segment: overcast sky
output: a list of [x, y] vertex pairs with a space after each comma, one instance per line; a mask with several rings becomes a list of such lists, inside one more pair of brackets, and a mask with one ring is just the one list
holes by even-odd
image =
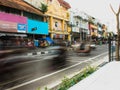
[[64, 0], [66, 1], [70, 4], [73, 9], [80, 9], [78, 10], [83, 11], [87, 13], [87, 14], [92, 16], [100, 20], [100, 21], [108, 26], [109, 31], [114, 31], [116, 34], [116, 25], [115, 16], [110, 8], [110, 4], [112, 5], [113, 9], [117, 12], [118, 9], [120, 4], [120, 0]]

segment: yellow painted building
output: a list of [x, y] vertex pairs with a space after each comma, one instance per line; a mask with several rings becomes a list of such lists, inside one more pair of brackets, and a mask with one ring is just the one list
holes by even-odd
[[[54, 39], [59, 38], [63, 39], [63, 40], [67, 39], [65, 40], [70, 40], [71, 38], [70, 39], [70, 34], [69, 30], [70, 32], [70, 27], [68, 25], [69, 18], [69, 14], [68, 9], [70, 8], [69, 4], [62, 0], [48, 0], [47, 4], [48, 6], [48, 12], [47, 10], [46, 14], [48, 17], [49, 25], [49, 29], [50, 37]], [[63, 4], [64, 3], [66, 4]]]
[[60, 38], [64, 40], [71, 40], [70, 35], [70, 27], [68, 25], [69, 17], [69, 13], [68, 9], [70, 8], [70, 5], [66, 2], [63, 0], [24, 0], [26, 1], [35, 6], [35, 7], [40, 9], [41, 5], [41, 3], [43, 3], [48, 6], [48, 10], [49, 11], [45, 12], [45, 15], [44, 20], [47, 20], [49, 24], [49, 36], [53, 39]]

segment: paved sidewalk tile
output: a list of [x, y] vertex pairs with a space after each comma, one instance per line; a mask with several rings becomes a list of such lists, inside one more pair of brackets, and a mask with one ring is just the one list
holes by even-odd
[[119, 86], [120, 80], [120, 69], [119, 71], [120, 66], [120, 62], [118, 61], [113, 61], [109, 63], [102, 67], [92, 74], [78, 83], [73, 86], [69, 89], [67, 90], [120, 90], [120, 84]]

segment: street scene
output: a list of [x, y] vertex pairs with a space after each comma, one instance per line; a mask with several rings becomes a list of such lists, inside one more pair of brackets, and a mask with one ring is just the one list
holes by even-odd
[[[2, 69], [1, 68], [0, 74], [1, 72], [1, 81], [0, 81], [2, 89], [12, 88], [10, 87], [12, 86], [16, 86], [23, 83], [31, 81], [37, 78], [43, 77], [52, 73], [54, 73], [60, 71], [60, 72], [55, 74], [56, 78], [55, 77], [53, 81], [50, 82], [56, 81], [56, 79], [61, 77], [61, 78], [65, 76], [65, 74], [61, 75], [61, 73], [72, 74], [74, 72], [78, 71], [84, 67], [90, 64], [91, 63], [95, 62], [100, 59], [98, 58], [105, 57], [107, 54], [108, 56], [107, 48], [108, 50], [107, 45], [98, 46], [100, 45], [98, 45], [96, 49], [91, 51], [90, 55], [85, 56], [83, 55], [78, 55], [78, 53], [71, 51], [67, 51], [66, 54], [67, 52], [66, 58], [64, 56], [64, 59], [60, 59], [63, 61], [57, 61], [60, 57], [55, 55], [58, 55], [56, 54], [49, 54], [49, 53], [41, 55], [37, 54], [39, 55], [19, 55], [11, 56], [1, 59], [1, 65], [0, 65]], [[46, 86], [46, 80], [44, 83], [44, 78], [41, 82], [41, 80], [39, 80], [40, 82], [38, 83], [38, 81], [34, 81], [32, 84], [34, 83], [35, 84], [35, 87], [31, 87], [31, 85], [31, 83], [27, 85], [20, 87], [19, 87], [14, 90], [24, 90], [28, 87], [30, 87], [28, 90], [33, 90], [38, 87], [42, 87], [42, 85]], [[65, 70], [66, 69], [70, 67], [73, 66], [75, 67]], [[80, 63], [80, 66], [76, 65], [76, 64]], [[56, 61], [53, 60], [54, 56]], [[88, 59], [92, 59], [94, 61], [92, 61]], [[40, 86], [36, 86], [36, 84], [40, 84], [38, 85]], [[95, 51], [101, 51], [99, 52], [95, 53], [97, 52]], [[48, 77], [53, 77], [51, 76], [50, 76]], [[65, 58], [65, 61], [62, 60], [64, 60]], [[47, 50], [49, 50], [48, 48]], [[62, 56], [61, 58], [63, 58]], [[49, 83], [48, 81], [47, 83]], [[74, 66], [75, 65], [77, 66]]]
[[[115, 61], [120, 62], [119, 51], [120, 40], [119, 37], [119, 19], [120, 7], [118, 8], [118, 12], [115, 11], [113, 6], [109, 5], [112, 14], [116, 14], [112, 17], [116, 19], [116, 23], [112, 24], [118, 27], [113, 30], [110, 22], [105, 22], [101, 20], [93, 13], [93, 15], [86, 11], [81, 8], [73, 9], [73, 6], [76, 1], [64, 0], [0, 0], [0, 90], [69, 90], [76, 90], [87, 88], [84, 90], [89, 90], [89, 87], [85, 83], [94, 82], [92, 81], [90, 82], [91, 78], [89, 78], [88, 74], [90, 75], [95, 72], [100, 70], [110, 63]], [[91, 90], [98, 90], [91, 87]], [[86, 71], [88, 67], [91, 71]], [[87, 76], [90, 80], [86, 80]], [[104, 89], [100, 90], [108, 90], [103, 87]], [[98, 76], [93, 75], [94, 78]], [[84, 83], [84, 88], [82, 88], [83, 86]], [[81, 75], [81, 77], [77, 76]], [[85, 80], [85, 82], [81, 80]], [[101, 86], [99, 86], [99, 84], [97, 88]], [[69, 82], [68, 77], [70, 80]]]

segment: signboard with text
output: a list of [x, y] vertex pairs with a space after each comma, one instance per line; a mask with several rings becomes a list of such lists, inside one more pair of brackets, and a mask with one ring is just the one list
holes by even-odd
[[18, 32], [26, 33], [27, 29], [27, 25], [25, 24], [21, 24], [19, 23], [18, 22], [17, 27]]
[[17, 32], [17, 23], [5, 21], [0, 21], [0, 31], [9, 32]]
[[48, 33], [48, 23], [46, 22], [42, 22], [34, 20], [28, 19], [28, 27], [29, 25], [27, 33], [36, 34], [41, 34], [48, 35], [49, 31]]
[[27, 29], [27, 25], [26, 24], [22, 24], [13, 22], [5, 21], [0, 21], [0, 31], [7, 32], [19, 32], [26, 33]]

